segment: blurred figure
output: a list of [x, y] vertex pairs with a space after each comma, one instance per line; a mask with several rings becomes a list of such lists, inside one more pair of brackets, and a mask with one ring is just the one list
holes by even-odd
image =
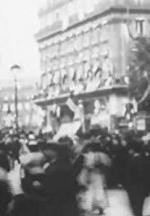
[[8, 206], [12, 198], [12, 194], [11, 194], [8, 182], [7, 172], [4, 169], [0, 168], [0, 215], [5, 216], [7, 215], [8, 211]]
[[12, 196], [11, 191], [9, 185], [8, 175], [8, 171], [10, 170], [9, 160], [7, 156], [7, 153], [5, 148], [4, 143], [0, 143], [0, 215], [5, 216], [6, 216], [8, 208], [8, 205], [11, 200]]
[[46, 175], [46, 179], [45, 183], [46, 193], [47, 198], [50, 208], [50, 215], [57, 216], [77, 216], [78, 214], [78, 210], [76, 200], [77, 184], [76, 180], [73, 175], [72, 168], [68, 146], [64, 144], [62, 144], [51, 142], [46, 145], [42, 150], [44, 154], [47, 161], [47, 162], [44, 167]]
[[142, 210], [145, 198], [148, 196], [150, 187], [150, 176], [149, 172], [150, 162], [150, 157], [145, 155], [143, 155], [143, 143], [139, 138], [138, 140], [137, 138], [132, 140], [133, 143], [132, 144], [133, 150], [131, 155], [130, 156], [128, 164], [128, 176], [127, 174], [128, 180], [127, 189], [133, 210], [134, 210], [135, 215], [140, 216], [142, 215]]
[[83, 150], [83, 162], [82, 169], [78, 177], [78, 180], [81, 185], [84, 186], [84, 190], [80, 192], [78, 197], [80, 205], [81, 211], [83, 211], [85, 215], [88, 213], [92, 214], [94, 213], [99, 214], [103, 214], [105, 210], [108, 205], [107, 198], [105, 191], [106, 185], [106, 177], [108, 173], [108, 170], [111, 164], [111, 161], [108, 155], [102, 151], [101, 144], [100, 142], [92, 141], [87, 144]]
[[30, 151], [33, 152], [37, 152], [39, 150], [39, 146], [36, 138], [33, 132], [30, 132], [28, 136], [28, 141], [27, 145]]
[[49, 214], [48, 205], [44, 197], [44, 193], [43, 180], [45, 176], [43, 167], [41, 166], [44, 164], [45, 158], [43, 154], [39, 152], [32, 152], [34, 153], [30, 153], [23, 155], [21, 155], [20, 158], [21, 165], [16, 161], [14, 169], [13, 168], [9, 174], [9, 180], [13, 197], [11, 203], [10, 201], [9, 210], [9, 216], [27, 216], [25, 215], [32, 216], [48, 216]]
[[[42, 146], [42, 149], [37, 152], [31, 152], [27, 154], [20, 157], [21, 167], [20, 174], [21, 183], [20, 192], [17, 190], [18, 194], [14, 196], [13, 201], [13, 205], [10, 216], [23, 216], [28, 215], [37, 216], [46, 216], [50, 215], [57, 216], [78, 216], [78, 210], [76, 200], [76, 189], [77, 185], [75, 180], [73, 177], [71, 161], [69, 155], [68, 149], [65, 145], [61, 145], [57, 143], [49, 143]], [[18, 185], [20, 184], [18, 180]]]
[[129, 156], [128, 151], [128, 145], [125, 139], [118, 136], [113, 136], [111, 140], [110, 152], [111, 160], [112, 158], [112, 163], [110, 171], [110, 175], [108, 181], [108, 187], [111, 188], [122, 188], [126, 189], [127, 173], [127, 169]]

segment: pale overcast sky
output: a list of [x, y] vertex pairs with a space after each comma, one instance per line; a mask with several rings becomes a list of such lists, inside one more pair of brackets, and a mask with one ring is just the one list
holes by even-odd
[[40, 73], [39, 64], [39, 59], [38, 46], [34, 37], [34, 35], [38, 30], [38, 17], [37, 15], [39, 7], [39, 0], [0, 0], [0, 81], [6, 79], [10, 77], [10, 69], [11, 65], [15, 64], [19, 64], [23, 68], [22, 73], [25, 78], [33, 77], [38, 76], [38, 78]]

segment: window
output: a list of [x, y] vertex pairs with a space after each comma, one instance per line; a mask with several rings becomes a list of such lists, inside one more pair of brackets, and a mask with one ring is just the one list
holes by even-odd
[[72, 80], [74, 76], [74, 67], [70, 67], [69, 70], [69, 74], [70, 80]]
[[137, 17], [137, 18], [132, 20], [132, 21], [129, 25], [128, 27], [130, 32], [133, 36], [133, 37], [144, 36], [149, 36], [149, 22], [144, 18], [146, 17]]
[[52, 82], [52, 77], [53, 79], [52, 72], [51, 70], [48, 74], [48, 84], [49, 86]]
[[135, 4], [139, 5], [143, 3], [145, 1], [141, 0], [134, 0]]
[[55, 16], [56, 20], [58, 20], [60, 16], [59, 12], [56, 12]]
[[61, 55], [65, 55], [64, 54], [66, 51], [66, 40], [63, 40], [61, 44]]
[[58, 69], [60, 65], [59, 66], [59, 61], [57, 57], [55, 60], [55, 67], [58, 71]]
[[99, 47], [97, 46], [93, 46], [92, 49], [92, 58], [97, 58], [99, 54]]
[[15, 110], [15, 105], [13, 104], [10, 105], [10, 109], [13, 113]]
[[88, 31], [84, 33], [84, 37], [83, 44], [84, 42], [84, 47], [88, 47], [90, 43], [90, 35], [89, 31]]
[[61, 17], [63, 17], [63, 30], [67, 29], [67, 28], [69, 24], [69, 19], [67, 14], [65, 14]]
[[90, 69], [90, 64], [87, 60], [87, 62], [85, 62], [84, 66], [84, 70], [86, 74], [86, 78], [87, 77], [89, 69]]
[[8, 111], [8, 105], [9, 104], [5, 103], [3, 105], [3, 111], [6, 112]]
[[91, 13], [94, 9], [94, 4], [93, 0], [92, 1], [90, 0], [86, 0], [86, 4], [85, 5], [83, 0], [83, 4], [82, 7], [84, 8], [84, 12], [87, 13]]
[[143, 35], [144, 33], [144, 29], [145, 23], [146, 23], [144, 19], [136, 19], [135, 24], [136, 33], [139, 35]]
[[78, 49], [78, 35], [76, 35], [74, 39], [74, 50], [77, 51]]
[[22, 111], [23, 107], [22, 103], [18, 103], [18, 110], [21, 111]]
[[51, 57], [54, 57], [54, 45], [53, 43], [50, 49], [51, 55]]
[[73, 55], [71, 54], [69, 54], [68, 59], [68, 65], [72, 65], [73, 63]]
[[57, 67], [56, 61], [57, 62], [56, 58], [54, 58], [53, 61], [53, 69], [54, 71]]
[[77, 47], [77, 50], [81, 50], [83, 46], [83, 33], [80, 33], [78, 36], [77, 41], [77, 45], [76, 43]]
[[108, 55], [109, 51], [109, 44], [107, 43], [103, 43], [102, 45], [101, 43], [100, 50], [99, 51], [101, 56], [104, 57]]
[[8, 101], [8, 96], [5, 96], [4, 99], [4, 101]]
[[63, 68], [64, 67], [66, 62], [65, 57], [62, 57], [61, 60], [61, 68]]
[[81, 62], [80, 61], [80, 57], [79, 53], [77, 53], [74, 58], [74, 62], [77, 63]]
[[71, 50], [71, 38], [69, 37], [66, 38], [65, 47], [65, 53], [69, 53]]
[[94, 28], [93, 31], [93, 40], [94, 42], [92, 43], [96, 43], [94, 44], [98, 43], [99, 36], [98, 32], [99, 34], [98, 29], [99, 28]]
[[26, 115], [25, 118], [25, 123], [27, 126], [30, 122], [30, 116]]
[[90, 54], [89, 49], [85, 49], [83, 53], [83, 60], [88, 61], [90, 58]]
[[54, 77], [53, 82], [56, 84], [58, 84], [60, 80], [60, 71], [55, 71], [54, 73]]
[[50, 12], [48, 15], [48, 21], [50, 27], [53, 23], [52, 14]]
[[56, 56], [57, 54], [57, 44], [54, 44], [53, 49], [53, 56]]
[[75, 37], [71, 36], [69, 46], [70, 44], [70, 48], [69, 51], [72, 52], [74, 47], [74, 38]]
[[78, 65], [77, 70], [77, 78], [78, 80], [83, 78], [83, 71], [84, 73], [83, 68], [84, 70], [83, 65], [82, 63]]
[[81, 52], [80, 50], [79, 57], [79, 62], [81, 63], [83, 60], [83, 51]]
[[47, 86], [47, 81], [48, 83], [47, 78], [47, 74], [43, 74], [41, 78], [42, 80], [42, 87], [44, 90]]
[[[103, 26], [102, 27], [100, 33], [100, 40], [101, 42], [108, 41], [110, 36], [110, 26], [109, 25], [105, 25]], [[105, 22], [107, 22], [106, 20]]]
[[76, 11], [78, 11], [78, 16], [81, 21], [84, 17], [84, 12], [85, 2], [82, 0], [76, 0]]
[[75, 1], [71, 1], [68, 5], [68, 9], [67, 7], [68, 11], [68, 16], [71, 16], [73, 13], [74, 15], [74, 13], [76, 10], [76, 2]]

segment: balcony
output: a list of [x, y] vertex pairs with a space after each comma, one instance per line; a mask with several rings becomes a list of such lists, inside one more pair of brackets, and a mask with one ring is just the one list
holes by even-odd
[[145, 9], [148, 5], [150, 8], [150, 2], [146, 0], [114, 0], [113, 5], [121, 6], [130, 7], [145, 7]]
[[42, 106], [51, 105], [55, 103], [58, 104], [62, 104], [66, 103], [67, 98], [72, 95], [76, 100], [90, 100], [91, 98], [95, 98], [100, 96], [104, 96], [109, 94], [113, 94], [113, 93], [121, 95], [122, 94], [127, 94], [128, 90], [128, 86], [126, 85], [121, 85], [117, 84], [107, 87], [102, 87], [98, 89], [87, 92], [81, 92], [77, 94], [72, 94], [71, 92], [65, 93], [67, 94], [60, 95], [57, 97], [50, 98], [46, 97], [34, 97], [34, 101], [37, 105]]
[[71, 0], [56, 0], [51, 4], [47, 3], [47, 5], [39, 10], [38, 16], [39, 14], [40, 18], [41, 16], [45, 16], [46, 14], [51, 12], [52, 11], [56, 10], [56, 9], [61, 7], [69, 2]]
[[[95, 8], [92, 12], [85, 14], [84, 19], [81, 21], [79, 21], [78, 14], [76, 13], [70, 16], [69, 19], [69, 24], [66, 30], [64, 31], [71, 29], [69, 28], [74, 28], [78, 26], [78, 25], [82, 25], [83, 23], [88, 22], [92, 19], [96, 19], [103, 16], [114, 13], [114, 14], [119, 13], [127, 13], [127, 10], [130, 10], [131, 13], [144, 13], [149, 14], [150, 12], [150, 1], [146, 0], [108, 0], [102, 1], [102, 0], [95, 4]], [[40, 41], [55, 34], [59, 33], [63, 31], [63, 21], [61, 20], [56, 21], [58, 22], [53, 23], [53, 25], [52, 26], [48, 26], [45, 28], [40, 30], [36, 35], [37, 41]]]
[[[45, 91], [41, 91], [41, 95], [40, 93], [34, 97], [34, 102], [39, 105], [45, 105], [55, 103], [64, 103], [66, 99], [69, 95], [73, 95], [74, 97], [78, 99], [82, 99], [86, 98], [86, 99], [100, 95], [105, 95], [109, 93], [116, 92], [123, 94], [127, 92], [128, 86], [125, 82], [123, 77], [118, 80], [111, 78], [113, 77], [109, 77], [106, 79], [102, 80], [98, 79], [97, 75], [93, 77], [88, 76], [85, 83], [84, 79], [74, 79], [74, 77], [71, 81], [67, 82], [60, 82], [64, 84], [56, 83], [52, 83], [49, 87], [45, 93]], [[71, 83], [70, 84], [70, 85], [67, 84]]]
[[79, 22], [78, 14], [76, 13], [77, 14], [73, 14], [73, 15], [69, 17], [69, 24], [70, 26], [76, 24], [78, 22]]
[[48, 26], [45, 28], [40, 30], [35, 36], [37, 40], [41, 40], [41, 38], [45, 38], [49, 36], [50, 35], [52, 35], [56, 33], [57, 32], [58, 32], [62, 30], [63, 22], [60, 20], [59, 20], [54, 23], [52, 24], [54, 25]]
[[109, 9], [113, 8], [114, 9], [123, 9], [127, 10], [125, 9], [143, 10], [145, 9], [146, 11], [150, 10], [150, 1], [146, 0], [106, 0], [104, 1], [98, 1], [100, 2], [96, 4], [95, 7], [94, 14], [95, 12], [98, 13], [103, 13], [103, 12], [108, 10]]

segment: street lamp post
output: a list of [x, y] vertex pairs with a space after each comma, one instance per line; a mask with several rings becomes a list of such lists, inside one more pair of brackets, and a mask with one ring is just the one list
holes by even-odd
[[14, 98], [15, 112], [15, 125], [17, 136], [18, 134], [19, 126], [18, 115], [19, 117], [18, 112], [18, 83], [17, 74], [19, 70], [20, 72], [21, 68], [19, 65], [15, 64], [16, 65], [11, 66], [11, 71], [13, 72], [14, 76]]

